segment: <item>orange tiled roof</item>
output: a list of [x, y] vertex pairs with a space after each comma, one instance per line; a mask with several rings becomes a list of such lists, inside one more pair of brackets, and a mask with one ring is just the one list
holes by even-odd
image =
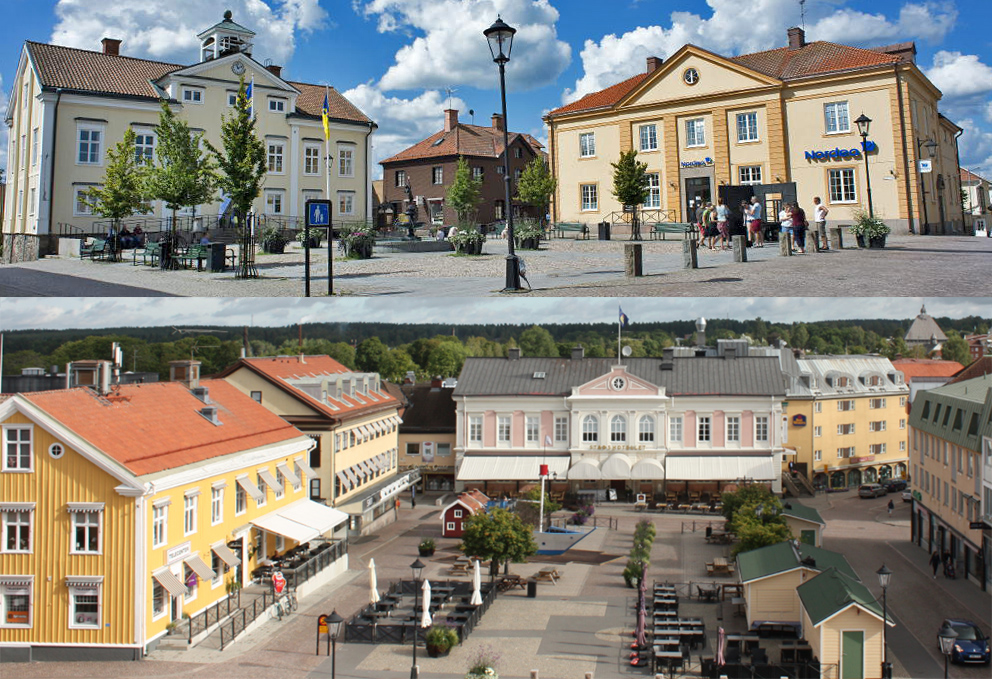
[[[464, 156], [498, 158], [503, 152], [503, 131], [492, 128], [459, 123], [449, 131], [442, 130], [391, 157], [379, 162], [382, 164], [401, 161], [450, 156]], [[509, 132], [509, 144], [512, 145], [519, 137], [534, 150], [535, 154], [539, 153], [542, 146], [535, 138], [528, 134]]]
[[989, 182], [986, 179], [974, 173], [967, 169], [963, 168], [959, 168], [960, 174], [960, 178], [961, 182], [979, 182], [977, 183], [985, 182]]
[[490, 499], [487, 496], [477, 489], [463, 492], [459, 494], [457, 500], [467, 508], [473, 514], [479, 511], [484, 511]]
[[210, 403], [218, 408], [219, 425], [213, 424], [198, 412], [206, 405], [180, 383], [170, 382], [124, 385], [106, 398], [87, 388], [26, 393], [20, 395], [138, 476], [159, 472], [263, 446], [288, 442], [303, 436], [300, 431], [223, 380], [201, 380], [200, 385], [208, 388]]
[[986, 355], [974, 361], [966, 367], [961, 370], [948, 384], [952, 384], [964, 381], [992, 373], [992, 356]]
[[964, 366], [956, 361], [928, 359], [903, 358], [892, 361], [893, 366], [904, 374], [907, 380], [920, 377], [950, 377], [962, 370]]
[[576, 101], [551, 111], [547, 116], [553, 116], [568, 113], [612, 106], [622, 99], [643, 81], [650, 74], [646, 73], [641, 73], [600, 91], [588, 94]]
[[[109, 94], [158, 100], [160, 96], [151, 82], [186, 66], [49, 44], [28, 41], [26, 45], [37, 69], [43, 87]], [[286, 81], [301, 92], [297, 100], [297, 114], [320, 118], [325, 90], [324, 86]], [[333, 88], [328, 88], [329, 116], [342, 120], [366, 123], [371, 122], [362, 112]]]

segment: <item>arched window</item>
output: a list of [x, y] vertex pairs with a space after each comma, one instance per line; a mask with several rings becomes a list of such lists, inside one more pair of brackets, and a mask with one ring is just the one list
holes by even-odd
[[655, 442], [655, 422], [653, 417], [645, 415], [640, 418], [638, 429], [639, 429], [639, 442]]
[[625, 416], [620, 415], [615, 415], [611, 420], [611, 442], [626, 442], [627, 425]]
[[598, 418], [593, 415], [587, 415], [582, 422], [582, 440], [585, 442], [598, 442]]

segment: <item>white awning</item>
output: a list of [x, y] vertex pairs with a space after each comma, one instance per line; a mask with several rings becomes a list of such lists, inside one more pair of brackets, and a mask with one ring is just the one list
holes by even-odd
[[32, 502], [4, 502], [0, 504], [0, 511], [7, 512], [23, 512], [34, 511], [36, 503]]
[[320, 535], [324, 535], [343, 523], [347, 522], [349, 518], [347, 514], [339, 510], [308, 499], [302, 499], [279, 511], [278, 515], [309, 527], [317, 531]]
[[89, 512], [96, 512], [103, 511], [105, 503], [99, 502], [67, 502], [67, 508], [70, 513]]
[[241, 563], [240, 559], [225, 543], [220, 543], [211, 547], [212, 551], [216, 553], [229, 567], [234, 567]]
[[637, 480], [661, 480], [665, 479], [665, 471], [660, 461], [654, 458], [645, 458], [638, 461], [631, 469], [631, 478]]
[[380, 471], [381, 467], [379, 463], [379, 456], [377, 455], [367, 461], [368, 465], [369, 465], [373, 472]]
[[284, 517], [278, 512], [272, 512], [250, 522], [255, 526], [263, 530], [289, 538], [299, 543], [306, 542], [318, 537], [319, 533], [315, 529]]
[[202, 560], [198, 555], [195, 554], [186, 558], [184, 561], [197, 575], [201, 580], [207, 581], [214, 579], [216, 575], [215, 571]]
[[568, 469], [568, 480], [598, 480], [602, 478], [600, 473], [598, 460], [591, 458], [582, 458]]
[[372, 427], [373, 427], [377, 434], [382, 434], [384, 430], [382, 424], [378, 421], [372, 423]]
[[295, 458], [294, 461], [297, 467], [309, 478], [314, 478], [317, 476], [315, 472], [303, 458]]
[[167, 568], [162, 568], [152, 573], [153, 578], [159, 582], [169, 593], [172, 597], [185, 596], [187, 593], [187, 587]]
[[548, 464], [550, 472], [557, 473], [558, 477], [564, 479], [568, 471], [570, 457], [566, 456], [543, 457], [539, 456], [465, 456], [458, 470], [457, 480], [462, 481], [508, 480], [536, 481], [540, 479], [540, 465], [544, 463]]
[[612, 480], [624, 480], [631, 479], [631, 462], [628, 456], [622, 453], [614, 453], [602, 464], [601, 473], [603, 479]]
[[338, 471], [336, 475], [345, 490], [350, 490], [353, 485], [348, 477], [344, 471]]
[[397, 426], [397, 427], [402, 424], [402, 422], [401, 417], [393, 415], [395, 416], [390, 416], [389, 421], [393, 424]]
[[285, 488], [280, 487], [272, 473], [267, 469], [258, 470], [258, 474], [266, 485], [274, 492], [282, 492]]
[[291, 470], [286, 462], [281, 462], [277, 464], [277, 469], [282, 472], [284, 478], [288, 481], [291, 486], [296, 487], [300, 485], [301, 481], [299, 477]]
[[674, 481], [679, 480], [733, 481], [741, 479], [754, 480], [774, 480], [779, 476], [776, 472], [773, 456], [707, 455], [705, 456], [670, 456], [666, 458], [667, 478]]
[[255, 500], [258, 501], [264, 500], [264, 495], [251, 479], [246, 476], [236, 478], [237, 483]]
[[358, 485], [358, 476], [354, 473], [353, 469], [349, 467], [349, 468], [345, 469], [344, 472], [349, 480], [353, 487]]

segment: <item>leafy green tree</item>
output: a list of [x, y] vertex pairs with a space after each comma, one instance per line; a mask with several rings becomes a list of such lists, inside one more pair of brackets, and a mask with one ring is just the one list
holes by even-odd
[[797, 348], [805, 349], [806, 348], [810, 338], [808, 330], [805, 324], [799, 322], [793, 329], [791, 334], [792, 344]]
[[557, 187], [557, 180], [552, 174], [543, 158], [535, 157], [525, 168], [517, 184], [517, 199], [533, 207], [539, 212], [541, 225], [544, 226], [550, 199]]
[[447, 204], [456, 212], [459, 226], [469, 226], [474, 219], [477, 209], [482, 200], [481, 193], [482, 180], [472, 178], [467, 160], [463, 157], [459, 158], [454, 178], [447, 192]]
[[530, 328], [522, 332], [518, 341], [519, 346], [523, 355], [529, 357], [558, 357], [557, 347], [550, 332], [537, 325], [535, 325]]
[[221, 134], [223, 153], [207, 142], [221, 172], [218, 179], [218, 187], [231, 199], [233, 208], [242, 216], [248, 213], [254, 200], [258, 197], [267, 170], [265, 143], [255, 135], [256, 119], [249, 114], [249, 104], [246, 94], [246, 85], [242, 74], [239, 83], [239, 89], [232, 115], [222, 117]]
[[346, 342], [329, 342], [324, 353], [351, 369], [355, 369], [356, 365], [356, 352], [355, 347]]
[[376, 337], [371, 337], [361, 342], [358, 346], [355, 353], [355, 361], [357, 369], [364, 372], [381, 372], [388, 355], [389, 349]]
[[460, 343], [444, 342], [439, 342], [435, 348], [428, 355], [426, 364], [421, 365], [429, 376], [438, 376], [445, 377], [456, 376], [460, 373], [466, 357], [465, 351]]
[[[523, 523], [534, 526], [538, 525], [539, 521], [540, 507], [540, 487], [534, 487], [523, 494], [521, 499], [526, 502], [517, 501], [516, 510]], [[553, 514], [561, 509], [561, 504], [552, 500], [546, 488], [544, 500], [544, 508], [545, 526], [549, 524], [548, 520]]]
[[497, 564], [515, 562], [523, 562], [538, 551], [533, 535], [533, 527], [524, 523], [519, 516], [501, 508], [495, 508], [488, 512], [474, 514], [464, 522], [461, 549], [466, 554], [480, 557], [485, 560], [493, 560]]
[[416, 373], [418, 367], [406, 351], [397, 348], [389, 350], [381, 364], [380, 375], [384, 378], [395, 383], [399, 383], [403, 381], [407, 372], [412, 371]]
[[125, 132], [123, 140], [107, 151], [107, 162], [102, 186], [92, 187], [83, 193], [83, 202], [99, 215], [112, 221], [114, 232], [119, 234], [119, 226], [121, 219], [137, 214], [148, 214], [152, 208], [147, 202], [146, 169], [145, 163], [137, 157], [135, 144], [136, 134], [130, 126]]
[[733, 555], [793, 539], [791, 531], [786, 523], [780, 516], [766, 517], [764, 513], [758, 517], [753, 511], [753, 505], [748, 505], [735, 515], [735, 520], [731, 522], [731, 526], [738, 539], [732, 550]]
[[735, 491], [722, 493], [721, 499], [723, 504], [722, 512], [725, 517], [729, 522], [743, 505], [754, 505], [772, 503], [777, 500], [773, 493], [763, 484], [746, 484], [741, 486]]
[[971, 362], [969, 345], [956, 330], [951, 329], [946, 333], [947, 337], [947, 341], [943, 344], [941, 356], [944, 360], [953, 361], [957, 361], [963, 365], [967, 365]]
[[637, 151], [633, 149], [621, 153], [618, 163], [610, 163], [614, 170], [613, 179], [613, 194], [623, 206], [634, 206], [634, 211], [632, 215], [632, 230], [639, 238], [639, 229], [637, 207], [643, 204], [649, 195], [646, 172], [647, 164], [636, 160]]

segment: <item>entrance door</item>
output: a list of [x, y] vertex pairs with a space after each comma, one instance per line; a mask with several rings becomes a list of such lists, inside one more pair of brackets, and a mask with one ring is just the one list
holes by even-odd
[[170, 621], [179, 621], [181, 614], [181, 607], [180, 598], [176, 596], [170, 596]]
[[702, 204], [711, 201], [711, 179], [708, 177], [685, 178], [685, 189], [686, 209], [683, 221], [688, 222], [695, 222], [695, 210]]
[[864, 631], [843, 631], [840, 666], [840, 673], [841, 679], [864, 679]]

